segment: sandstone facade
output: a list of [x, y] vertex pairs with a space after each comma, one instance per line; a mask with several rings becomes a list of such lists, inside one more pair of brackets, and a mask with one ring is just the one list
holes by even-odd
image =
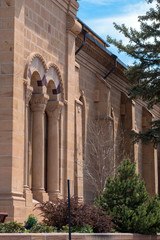
[[[1, 85], [0, 92], [0, 190], [0, 211], [5, 211], [9, 213], [9, 220], [17, 220], [22, 222], [33, 209], [35, 204], [39, 201], [53, 200], [54, 198], [67, 196], [67, 179], [71, 179], [71, 194], [77, 196], [83, 200], [89, 201], [93, 199], [93, 192], [84, 177], [83, 167], [87, 154], [88, 122], [107, 119], [110, 123], [110, 133], [106, 137], [112, 141], [113, 149], [112, 164], [117, 167], [121, 158], [116, 157], [121, 150], [118, 139], [123, 129], [125, 142], [124, 147], [125, 151], [137, 164], [137, 170], [145, 180], [147, 189], [151, 195], [158, 192], [158, 161], [159, 155], [152, 145], [143, 146], [139, 143], [133, 146], [126, 132], [145, 130], [152, 118], [160, 119], [160, 107], [155, 107], [151, 113], [146, 108], [146, 104], [139, 100], [132, 102], [128, 99], [126, 89], [128, 84], [123, 74], [125, 67], [118, 59], [115, 63], [115, 57], [106, 48], [105, 43], [76, 17], [79, 4], [74, 0], [0, 0], [0, 81]], [[116, 62], [117, 66], [114, 71], [104, 81], [104, 77], [111, 70]], [[76, 51], [85, 43], [85, 46], [75, 55]]]

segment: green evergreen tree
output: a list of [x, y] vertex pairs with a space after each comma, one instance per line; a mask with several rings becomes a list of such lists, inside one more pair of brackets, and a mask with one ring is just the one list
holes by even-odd
[[[115, 45], [119, 50], [119, 52], [123, 51], [135, 59], [134, 65], [129, 67], [127, 71], [126, 70], [126, 75], [131, 85], [129, 91], [129, 95], [132, 99], [136, 98], [140, 98], [148, 103], [148, 108], [152, 108], [155, 104], [160, 104], [160, 47], [160, 0], [155, 0], [156, 4], [156, 8], [152, 8], [143, 16], [139, 16], [138, 19], [140, 23], [140, 32], [132, 28], [133, 27], [127, 28], [124, 24], [118, 25], [114, 23], [115, 28], [120, 32], [127, 38], [129, 39], [129, 43], [125, 46], [122, 41], [118, 41], [108, 36], [107, 39], [108, 42]], [[150, 141], [154, 144], [155, 148], [160, 142], [160, 120], [152, 121], [149, 129], [145, 133], [133, 134], [135, 143], [141, 139], [144, 144]], [[151, 0], [146, 1], [149, 3], [154, 2]]]
[[140, 176], [136, 174], [136, 165], [129, 160], [124, 160], [118, 169], [118, 172], [113, 179], [109, 178], [107, 180], [105, 189], [100, 195], [100, 199], [95, 202], [100, 205], [107, 214], [114, 217], [113, 219], [115, 226], [116, 231], [123, 232], [137, 233], [148, 234], [154, 234], [160, 231], [160, 202], [158, 196], [156, 196], [150, 200], [144, 184], [144, 181], [140, 179]]

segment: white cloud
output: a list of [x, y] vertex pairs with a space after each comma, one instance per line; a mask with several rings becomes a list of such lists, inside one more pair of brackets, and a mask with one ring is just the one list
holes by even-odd
[[[140, 27], [140, 25], [138, 21], [138, 16], [141, 15], [145, 14], [145, 12], [154, 4], [150, 5], [149, 5], [141, 1], [141, 2], [138, 3], [133, 5], [134, 4], [129, 4], [123, 8], [123, 15], [122, 13], [119, 15], [116, 14], [111, 17], [97, 18], [91, 19], [86, 20], [86, 24], [92, 29], [100, 36], [105, 40], [107, 35], [110, 35], [112, 38], [121, 39], [125, 45], [128, 41], [125, 37], [114, 28], [113, 23], [114, 22], [115, 22], [120, 25], [124, 23], [127, 27], [131, 27], [137, 29], [141, 28]], [[91, 1], [93, 0], [89, 0], [87, 1]]]
[[[128, 39], [125, 38], [123, 34], [119, 33], [113, 26], [113, 22], [115, 22], [120, 25], [124, 23], [127, 27], [131, 27], [136, 29], [139, 30], [140, 26], [139, 22], [138, 21], [138, 16], [143, 15], [145, 14], [147, 10], [151, 7], [155, 7], [155, 0], [152, 4], [148, 4], [143, 0], [139, 0], [139, 3], [135, 3], [133, 4], [131, 3], [127, 0], [80, 0], [83, 2], [81, 3], [86, 2], [99, 5], [107, 5], [111, 3], [115, 3], [115, 4], [119, 2], [122, 3], [128, 3], [126, 4], [122, 4], [123, 8], [121, 6], [120, 12], [118, 13], [113, 11], [113, 14], [108, 17], [96, 17], [91, 19], [91, 18], [86, 19], [85, 22], [88, 26], [102, 38], [106, 41], [106, 36], [109, 35], [113, 38], [115, 38], [118, 40], [122, 40], [124, 44], [128, 44]], [[129, 57], [124, 53], [123, 52], [119, 54], [117, 49], [115, 46], [111, 45], [109, 48], [110, 51], [115, 54], [126, 64], [132, 64], [135, 60], [130, 57]]]

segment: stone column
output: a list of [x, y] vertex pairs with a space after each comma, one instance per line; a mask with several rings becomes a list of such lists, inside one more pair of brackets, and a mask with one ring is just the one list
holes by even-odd
[[25, 88], [25, 120], [24, 125], [25, 123], [24, 135], [25, 139], [24, 137], [24, 191], [25, 205], [28, 207], [32, 206], [32, 195], [31, 191], [29, 187], [29, 155], [28, 140], [29, 142], [28, 135], [28, 128], [29, 124], [28, 119], [29, 106], [29, 102], [31, 98], [33, 90], [34, 89], [30, 86], [29, 86], [27, 82], [24, 82]]
[[32, 96], [31, 103], [31, 108], [33, 112], [33, 120], [32, 141], [32, 153], [33, 151], [32, 158], [32, 185], [33, 197], [37, 200], [42, 202], [43, 201], [47, 201], [48, 199], [48, 194], [45, 192], [44, 187], [44, 165], [45, 167], [44, 160], [44, 113], [49, 96], [46, 94], [35, 94]]
[[47, 191], [49, 195], [49, 200], [53, 200], [59, 196], [59, 191], [60, 187], [59, 180], [59, 120], [61, 111], [63, 104], [62, 102], [56, 101], [49, 101], [47, 105], [46, 111], [48, 116], [48, 142], [47, 169]]
[[25, 153], [24, 170], [24, 189], [28, 189], [29, 187], [29, 177], [28, 166], [29, 168], [28, 163], [28, 114], [29, 108], [28, 110], [29, 102], [30, 100], [32, 95], [33, 89], [31, 86], [27, 85], [24, 87], [26, 88], [25, 91]]

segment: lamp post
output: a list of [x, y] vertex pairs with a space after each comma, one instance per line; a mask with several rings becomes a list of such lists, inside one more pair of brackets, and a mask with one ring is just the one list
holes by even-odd
[[68, 188], [68, 210], [69, 224], [69, 240], [71, 240], [71, 217], [70, 204], [70, 181], [68, 178], [67, 182]]

